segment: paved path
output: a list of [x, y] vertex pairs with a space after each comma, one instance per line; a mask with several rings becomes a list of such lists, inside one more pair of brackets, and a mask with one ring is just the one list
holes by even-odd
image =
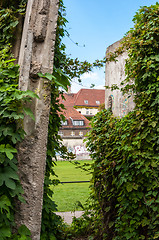
[[82, 211], [77, 211], [73, 212], [56, 212], [56, 214], [60, 216], [64, 219], [64, 222], [68, 223], [66, 224], [71, 224], [72, 222], [73, 217], [77, 217], [77, 218], [81, 216], [84, 212]]

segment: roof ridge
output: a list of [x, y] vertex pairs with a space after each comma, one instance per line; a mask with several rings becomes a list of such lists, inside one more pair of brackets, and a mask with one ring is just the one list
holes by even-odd
[[76, 102], [79, 95], [82, 89], [80, 89], [76, 94], [76, 99], [75, 97], [74, 105], [76, 105]]

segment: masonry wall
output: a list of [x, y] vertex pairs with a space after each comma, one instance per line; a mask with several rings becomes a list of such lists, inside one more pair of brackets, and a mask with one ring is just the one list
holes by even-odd
[[[105, 100], [105, 105], [107, 110], [110, 106], [110, 99], [112, 99], [112, 111], [115, 116], [123, 117], [124, 116], [130, 111], [132, 111], [135, 105], [133, 101], [133, 96], [129, 97], [128, 95], [123, 95], [121, 91], [117, 90], [111, 91], [111, 89], [106, 89]], [[127, 52], [124, 52], [123, 54], [118, 57], [116, 62], [114, 61], [108, 62], [106, 63], [105, 72], [105, 85], [110, 87], [116, 83], [121, 90], [121, 83], [125, 78], [125, 61], [128, 57]], [[116, 42], [108, 47], [106, 52], [106, 56], [111, 52], [113, 52], [119, 47], [121, 40]]]

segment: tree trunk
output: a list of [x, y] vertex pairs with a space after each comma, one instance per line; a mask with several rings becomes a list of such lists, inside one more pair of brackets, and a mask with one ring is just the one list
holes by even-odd
[[35, 117], [35, 122], [29, 116], [25, 116], [23, 123], [23, 125], [26, 135], [25, 140], [18, 145], [18, 152], [19, 174], [22, 186], [24, 190], [24, 197], [27, 203], [18, 203], [17, 206], [16, 221], [17, 227], [24, 223], [30, 230], [33, 240], [40, 240], [41, 221], [43, 197], [43, 188], [45, 168], [47, 144], [48, 127], [50, 106], [50, 86], [48, 80], [38, 77], [38, 72], [47, 73], [52, 73], [53, 69], [54, 48], [55, 42], [58, 11], [58, 0], [28, 0], [27, 8], [23, 30], [19, 59], [20, 70], [19, 89], [24, 91], [29, 90], [33, 91], [38, 94], [40, 99], [35, 99], [25, 107], [30, 107]]

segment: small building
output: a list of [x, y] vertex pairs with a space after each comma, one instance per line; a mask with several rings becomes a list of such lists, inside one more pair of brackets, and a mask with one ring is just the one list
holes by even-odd
[[78, 111], [83, 115], [88, 118], [90, 118], [94, 116], [98, 111], [99, 106], [105, 102], [105, 90], [103, 89], [81, 89], [77, 94], [75, 99], [74, 106], [77, 110]]
[[90, 118], [94, 116], [98, 111], [100, 105], [105, 103], [105, 90], [103, 89], [81, 89], [76, 93], [64, 93], [65, 100], [62, 100], [61, 98], [61, 102], [66, 106], [71, 106], [73, 107], [80, 113], [84, 116], [88, 118]]
[[62, 126], [60, 129], [59, 134], [63, 139], [83, 139], [83, 138], [89, 130], [90, 128], [89, 124], [89, 120], [80, 113], [75, 109], [71, 106], [65, 106], [66, 108], [67, 109], [63, 111], [63, 115], [65, 116], [65, 120], [63, 123], [63, 121], [61, 122]]
[[105, 99], [105, 90], [91, 89], [82, 89], [77, 93], [63, 93], [65, 100], [61, 98], [60, 99], [60, 103], [64, 104], [65, 108], [65, 110], [63, 110], [63, 114], [65, 117], [65, 121], [63, 122], [59, 132], [59, 135], [62, 137], [64, 145], [66, 146], [68, 150], [73, 152], [77, 157], [77, 159], [90, 159], [89, 154], [87, 150], [83, 141], [87, 132], [90, 131], [90, 121], [86, 118], [90, 118], [94, 116], [98, 111], [99, 106], [104, 103]]

